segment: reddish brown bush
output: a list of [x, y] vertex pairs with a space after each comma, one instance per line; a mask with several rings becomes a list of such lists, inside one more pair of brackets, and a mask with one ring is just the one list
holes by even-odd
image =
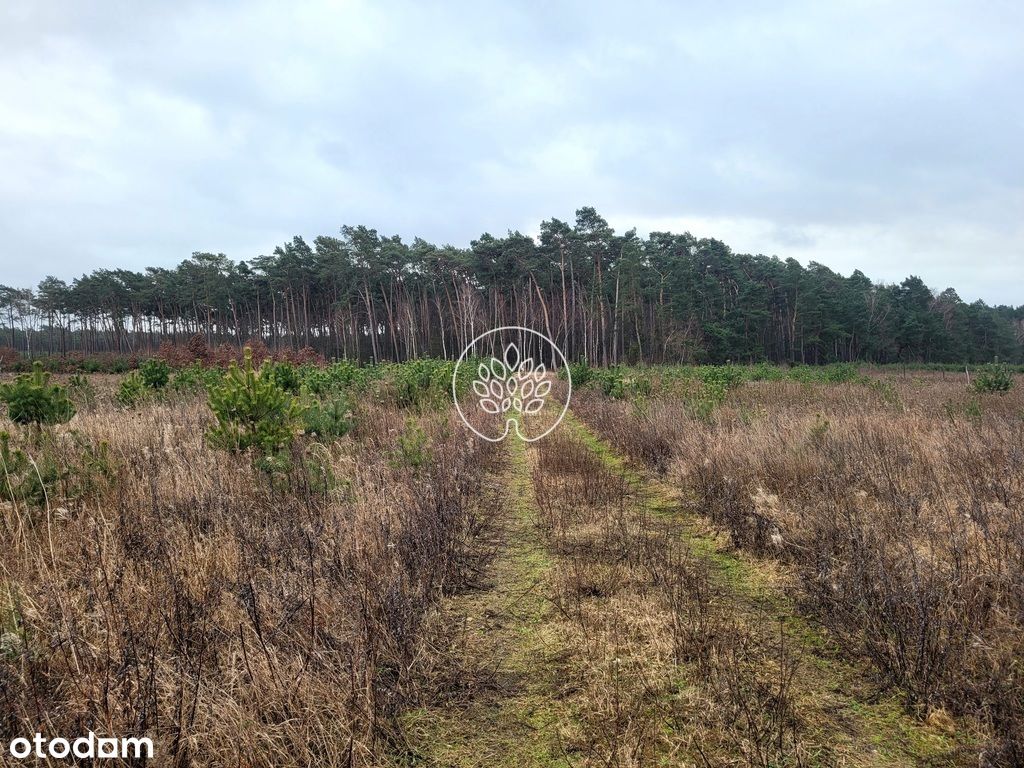
[[170, 366], [176, 368], [190, 364], [195, 360], [190, 353], [188, 347], [170, 342], [163, 342], [160, 346], [156, 356], [164, 361]]
[[267, 359], [271, 359], [272, 355], [268, 347], [261, 338], [249, 338], [243, 346], [251, 349], [253, 354], [253, 362], [258, 366]]
[[201, 334], [197, 333], [190, 338], [187, 347], [189, 362], [195, 361], [206, 362], [210, 356], [210, 350], [205, 337]]
[[229, 366], [231, 362], [240, 362], [242, 358], [242, 354], [240, 349], [231, 344], [224, 342], [219, 345], [210, 352], [207, 362], [211, 365], [221, 367], [225, 367]]
[[285, 350], [278, 355], [278, 359], [288, 362], [294, 365], [305, 365], [309, 364], [316, 365], [323, 365], [325, 361], [323, 357], [312, 348], [307, 346], [297, 351], [289, 350]]

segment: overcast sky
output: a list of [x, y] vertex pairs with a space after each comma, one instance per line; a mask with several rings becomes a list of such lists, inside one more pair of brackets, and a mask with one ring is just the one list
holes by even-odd
[[886, 283], [917, 273], [936, 290], [953, 285], [964, 299], [1024, 305], [1024, 6], [1019, 1], [929, 2], [463, 3], [318, 2], [158, 3], [33, 0], [0, 7], [0, 283], [28, 286], [50, 273], [68, 280], [96, 267], [172, 266], [199, 249], [248, 260], [295, 235], [335, 234], [342, 224], [367, 224], [383, 232], [464, 246], [484, 231], [536, 233], [542, 218], [572, 219], [575, 208], [591, 204], [619, 229], [685, 231], [720, 238], [739, 251], [818, 261], [846, 274], [857, 268]]

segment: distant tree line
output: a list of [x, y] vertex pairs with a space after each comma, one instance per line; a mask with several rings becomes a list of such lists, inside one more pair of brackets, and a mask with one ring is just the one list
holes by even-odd
[[578, 210], [573, 224], [554, 219], [542, 222], [538, 240], [515, 231], [499, 238], [486, 233], [465, 248], [440, 247], [417, 238], [410, 244], [362, 226], [342, 227], [339, 236], [319, 236], [310, 244], [298, 236], [269, 254], [236, 263], [223, 254], [194, 253], [175, 268], [99, 269], [67, 283], [51, 275], [34, 290], [0, 286], [0, 318], [9, 346], [34, 355], [154, 352], [163, 342], [183, 343], [199, 333], [212, 345], [262, 339], [273, 351], [311, 347], [326, 356], [369, 361], [400, 360], [423, 356], [456, 357], [471, 338], [497, 325], [525, 325], [553, 337], [570, 359], [585, 359], [593, 364], [685, 362], [766, 361], [816, 364], [836, 361], [905, 362], [1024, 362], [1024, 308], [963, 303], [951, 287], [937, 294], [913, 275], [897, 285], [877, 285], [858, 270], [847, 278], [818, 263], [734, 253], [722, 241], [658, 231], [643, 239], [633, 230], [618, 235], [592, 207]]

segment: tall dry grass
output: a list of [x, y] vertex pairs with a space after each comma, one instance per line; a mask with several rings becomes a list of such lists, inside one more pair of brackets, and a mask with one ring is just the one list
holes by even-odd
[[[804, 764], [808, 752], [801, 740], [802, 725], [791, 686], [799, 661], [782, 642], [773, 618], [724, 594], [706, 559], [690, 550], [678, 521], [653, 511], [653, 504], [634, 480], [611, 466], [577, 437], [561, 431], [538, 443], [533, 475], [537, 524], [553, 557], [550, 599], [560, 617], [559, 632], [566, 646], [564, 697], [578, 715], [564, 742], [573, 764], [630, 768], [654, 764], [775, 766]], [[818, 754], [827, 753], [827, 745], [814, 745]]]
[[[86, 732], [153, 737], [161, 765], [352, 766], [372, 764], [393, 734], [393, 717], [412, 693], [408, 671], [420, 649], [420, 626], [434, 601], [464, 578], [463, 554], [475, 523], [475, 497], [490, 454], [488, 445], [466, 440], [447, 414], [415, 418], [384, 407], [362, 407], [354, 434], [333, 444], [302, 443], [272, 473], [256, 467], [249, 458], [213, 450], [203, 437], [211, 418], [204, 402], [182, 400], [119, 411], [103, 397], [48, 439], [9, 426], [11, 449], [22, 449], [37, 466], [79, 467], [71, 494], [58, 481], [41, 504], [8, 500], [0, 511], [0, 743], [36, 732], [73, 738]], [[82, 464], [85, 449], [102, 456], [106, 468]]]
[[1020, 385], [1008, 395], [970, 395], [959, 378], [920, 375], [908, 378], [877, 378], [869, 384], [805, 385], [788, 382], [752, 382], [735, 391], [711, 417], [694, 419], [692, 407], [670, 398], [627, 404], [581, 393], [574, 405], [590, 424], [633, 459], [658, 470], [687, 491], [692, 507], [728, 531], [735, 546], [790, 563], [800, 603], [853, 655], [869, 657], [882, 679], [904, 690], [908, 707], [923, 717], [946, 710], [985, 722], [993, 738], [979, 755], [981, 765], [1024, 765], [1024, 430], [1024, 398]]

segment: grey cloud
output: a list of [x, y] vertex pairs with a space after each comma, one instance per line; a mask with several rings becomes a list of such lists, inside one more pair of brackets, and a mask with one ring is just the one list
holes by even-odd
[[937, 289], [952, 283], [966, 299], [1024, 303], [1009, 273], [1021, 260], [1024, 150], [1021, 145], [1024, 11], [1005, 3], [822, 3], [562, 4], [269, 3], [81, 4], [68, 1], [38, 3], [0, 10], [0, 165], [0, 227], [5, 235], [1, 283], [31, 284], [49, 272], [69, 278], [95, 266], [172, 264], [201, 248], [247, 259], [291, 236], [334, 232], [342, 223], [364, 223], [387, 231], [463, 245], [484, 231], [535, 230], [542, 216], [570, 218], [577, 205], [590, 204], [617, 222], [688, 218], [716, 222], [716, 235], [740, 249], [820, 262], [887, 280], [916, 272]]

